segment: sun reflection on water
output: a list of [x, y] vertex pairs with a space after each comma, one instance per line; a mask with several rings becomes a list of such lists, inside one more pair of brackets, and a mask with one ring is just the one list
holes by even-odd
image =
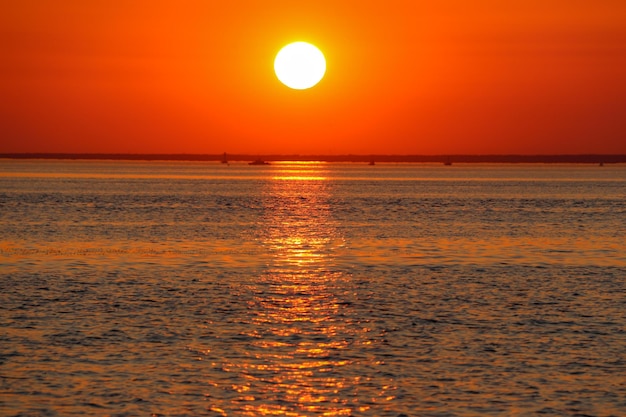
[[266, 272], [249, 289], [255, 293], [249, 303], [250, 323], [248, 336], [251, 340], [245, 360], [233, 361], [225, 366], [226, 371], [240, 373], [239, 383], [231, 387], [240, 395], [231, 401], [239, 405], [238, 414], [251, 416], [268, 415], [303, 416], [309, 415], [344, 416], [369, 409], [369, 405], [357, 404], [357, 386], [368, 379], [350, 370], [359, 359], [345, 353], [348, 349], [356, 350], [371, 343], [366, 338], [367, 331], [349, 311], [345, 297], [347, 277], [336, 268], [333, 260], [335, 251], [343, 245], [343, 240], [332, 215], [329, 204], [330, 193], [328, 181], [318, 181], [326, 177], [323, 165], [307, 165], [303, 168], [293, 167], [277, 170], [279, 176], [268, 182], [260, 240], [271, 256]]

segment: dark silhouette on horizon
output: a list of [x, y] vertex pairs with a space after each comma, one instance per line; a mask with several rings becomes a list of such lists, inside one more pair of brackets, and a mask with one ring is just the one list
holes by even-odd
[[272, 154], [253, 156], [246, 154], [158, 154], [98, 153], [0, 153], [0, 158], [9, 159], [61, 159], [74, 160], [78, 159], [93, 160], [134, 160], [157, 161], [218, 161], [225, 163], [236, 161], [253, 161], [255, 165], [264, 165], [271, 161], [311, 161], [334, 162], [354, 162], [409, 163], [443, 163], [447, 165], [454, 163], [588, 163], [597, 165], [602, 164], [626, 163], [626, 154], [595, 154], [529, 155], [516, 154], [504, 155], [407, 155], [361, 155], [355, 154], [333, 155], [326, 155]]

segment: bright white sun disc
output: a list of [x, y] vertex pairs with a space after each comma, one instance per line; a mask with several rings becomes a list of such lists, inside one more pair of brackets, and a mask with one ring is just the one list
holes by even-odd
[[293, 89], [299, 89], [299, 90], [311, 88], [321, 81], [326, 71], [326, 61], [322, 52], [312, 44], [304, 42], [296, 42], [287, 45], [280, 50], [276, 56], [274, 63], [274, 67], [277, 78], [285, 85]]

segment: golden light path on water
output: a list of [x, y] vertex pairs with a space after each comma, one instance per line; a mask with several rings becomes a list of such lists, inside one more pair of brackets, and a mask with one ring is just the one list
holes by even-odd
[[[326, 173], [322, 164], [308, 165], [277, 169], [265, 192], [265, 209], [259, 239], [271, 255], [267, 271], [249, 290], [254, 292], [248, 310], [252, 316], [249, 336], [253, 339], [246, 360], [226, 364], [227, 370], [241, 374], [244, 382], [232, 386], [241, 395], [232, 402], [242, 405], [239, 411], [248, 416], [271, 415], [300, 416], [310, 415], [345, 416], [367, 411], [378, 399], [373, 397], [371, 404], [359, 404], [358, 388], [367, 378], [352, 369], [360, 366], [360, 361], [373, 365], [366, 356], [359, 358], [345, 351], [361, 351], [373, 342], [367, 336], [369, 329], [351, 316], [346, 302], [339, 298], [337, 292], [344, 291], [347, 277], [333, 268], [333, 252], [342, 246], [343, 242], [329, 207], [329, 192]], [[380, 392], [374, 392], [377, 398], [385, 394]]]
[[0, 301], [4, 331], [0, 348], [2, 396], [0, 415], [311, 416], [395, 417], [421, 415], [623, 415], [626, 384], [624, 316], [626, 285], [624, 230], [626, 170], [623, 166], [445, 166], [275, 163], [270, 165], [166, 163], [16, 161], [0, 164], [0, 230]]

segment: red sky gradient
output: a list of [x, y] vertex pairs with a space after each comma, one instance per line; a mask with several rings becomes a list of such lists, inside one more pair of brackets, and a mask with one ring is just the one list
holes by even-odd
[[[213, 1], [21, 0], [1, 2], [0, 12], [0, 152], [192, 153], [375, 154], [529, 154], [626, 153], [626, 0], [397, 1]], [[291, 91], [277, 80], [273, 71], [273, 57], [284, 44], [299, 40], [311, 42], [323, 51], [327, 59], [327, 75], [313, 90]]]

